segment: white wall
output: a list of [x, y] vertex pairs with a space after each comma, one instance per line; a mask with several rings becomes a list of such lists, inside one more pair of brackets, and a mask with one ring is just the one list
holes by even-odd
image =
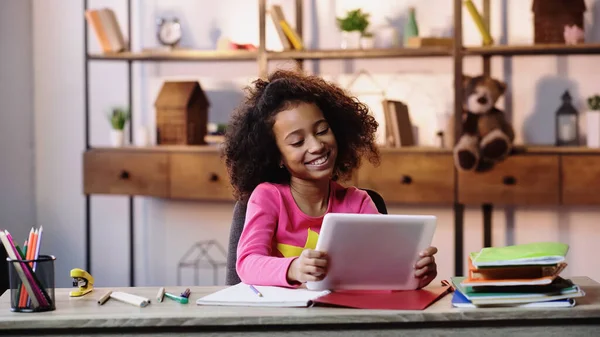
[[[81, 1], [71, 0], [58, 2], [34, 1], [35, 128], [36, 142], [36, 194], [38, 223], [53, 230], [47, 237], [48, 250], [59, 257], [57, 279], [60, 285], [69, 287], [68, 269], [84, 266], [84, 209], [81, 180], [81, 154], [83, 150], [83, 18]], [[215, 239], [226, 246], [232, 207], [232, 203], [169, 201], [136, 197], [135, 206], [137, 245], [137, 285], [175, 285], [177, 275], [176, 261], [197, 241]], [[581, 98], [598, 90], [598, 56], [577, 56], [565, 58], [548, 57], [515, 57], [510, 64], [499, 58], [493, 60], [493, 75], [505, 78], [503, 67], [510, 66], [513, 119], [517, 130], [517, 142], [548, 143], [553, 139], [552, 115], [560, 103], [559, 96], [567, 87], [576, 98], [578, 108], [583, 108]], [[409, 97], [424, 97], [412, 102], [423, 143], [432, 142], [431, 137], [437, 114], [447, 112], [452, 102], [452, 61], [448, 58], [373, 60], [306, 62], [307, 67], [341, 83], [348, 81], [345, 72], [366, 69], [393, 95], [406, 95], [406, 82], [414, 93]], [[213, 48], [217, 29], [241, 42], [258, 42], [257, 7], [252, 1], [145, 1], [137, 0], [133, 20], [134, 50], [155, 46], [153, 19], [160, 14], [176, 13], [186, 26], [183, 46], [207, 49]], [[255, 62], [214, 63], [161, 63], [134, 65], [134, 128], [154, 123], [152, 105], [162, 81], [167, 78], [197, 78], [208, 91], [211, 104], [210, 121], [226, 121], [234, 100], [239, 99], [242, 85], [258, 73]], [[567, 275], [586, 274], [600, 280], [600, 261], [589, 259], [594, 243], [595, 226], [598, 209], [568, 208], [517, 208], [515, 228], [508, 228], [502, 210], [494, 210], [494, 244], [519, 243], [540, 240], [561, 240], [571, 245]], [[93, 242], [93, 272], [98, 286], [126, 285], [128, 281], [128, 256], [127, 199], [123, 197], [94, 196], [92, 200]], [[108, 145], [108, 125], [104, 116], [110, 105], [127, 103], [125, 63], [92, 62], [90, 72], [92, 146]], [[422, 34], [448, 29], [452, 11], [451, 1], [431, 0], [418, 2], [406, 1], [359, 3], [373, 15], [374, 27], [383, 24], [386, 15], [396, 23], [401, 22], [407, 6], [415, 4]], [[336, 30], [334, 16], [359, 2], [349, 0], [305, 1], [305, 42], [309, 47], [338, 48], [340, 33]], [[428, 213], [437, 215], [440, 221], [434, 244], [440, 248], [438, 260], [441, 279], [453, 274], [453, 216], [450, 208], [391, 207], [393, 213]], [[509, 0], [509, 43], [532, 42], [531, 1]], [[479, 208], [467, 209], [465, 220], [465, 253], [480, 249], [482, 244], [481, 219]], [[110, 6], [116, 10], [123, 29], [127, 26], [124, 2], [116, 0], [92, 0], [91, 7]], [[467, 12], [463, 11], [466, 44], [477, 44], [480, 40]], [[500, 0], [493, 4], [492, 33], [497, 41], [501, 39]], [[481, 72], [480, 59], [472, 58], [465, 61], [465, 71], [471, 73]], [[212, 284], [211, 269], [201, 272], [201, 284]], [[598, 39], [598, 25], [587, 24], [588, 36]], [[293, 19], [293, 1], [285, 1], [285, 15]], [[90, 31], [90, 50], [98, 51], [98, 44]], [[192, 273], [185, 272], [183, 282], [189, 285], [193, 282]], [[369, 90], [367, 83], [353, 89], [359, 94]], [[591, 11], [593, 1], [589, 1], [588, 24], [592, 18]], [[290, 62], [279, 62], [271, 66], [288, 66]], [[391, 85], [389, 77], [377, 75], [393, 73]], [[224, 271], [220, 271], [220, 283], [224, 278]], [[313, 23], [313, 12], [319, 20]]]
[[68, 1], [33, 1], [33, 64], [35, 91], [34, 95], [35, 127], [35, 164], [36, 192], [35, 196], [37, 223], [44, 227], [44, 252], [55, 255], [57, 259], [56, 263], [55, 278], [58, 286], [71, 287], [70, 269], [78, 267], [83, 268], [84, 258], [84, 207], [81, 184], [82, 176], [81, 154], [84, 148], [83, 97], [83, 42], [81, 7], [82, 1], [72, 0]]
[[31, 227], [35, 225], [34, 171], [33, 92], [32, 49], [33, 45], [32, 28], [32, 1], [0, 1], [0, 228], [8, 230], [22, 244]]

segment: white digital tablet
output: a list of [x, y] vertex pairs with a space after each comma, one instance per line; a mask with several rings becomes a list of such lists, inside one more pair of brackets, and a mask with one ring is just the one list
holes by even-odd
[[419, 253], [431, 245], [436, 226], [437, 217], [425, 215], [360, 214], [327, 213], [324, 217], [317, 244], [315, 249], [327, 252], [329, 258], [327, 275], [322, 281], [307, 282], [307, 288], [311, 290], [412, 290], [418, 288], [418, 280], [414, 275], [415, 271], [414, 266], [419, 258]]

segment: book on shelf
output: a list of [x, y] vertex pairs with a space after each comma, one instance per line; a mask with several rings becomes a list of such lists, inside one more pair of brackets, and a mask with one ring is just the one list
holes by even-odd
[[400, 101], [384, 99], [382, 102], [385, 121], [386, 145], [393, 147], [399, 147], [412, 146], [416, 145], [415, 136], [413, 131], [413, 127], [407, 105]]
[[288, 50], [292, 50], [293, 48], [282, 27], [280, 23], [282, 20], [280, 16], [281, 9], [280, 7], [278, 11], [273, 8], [277, 5], [273, 5], [272, 8], [267, 11], [267, 15], [271, 19], [274, 29], [277, 34], [282, 45], [284, 51]]
[[464, 0], [464, 3], [469, 13], [482, 37], [483, 45], [486, 46], [493, 45], [494, 41], [488, 29], [484, 23], [482, 17], [472, 1], [470, 0]]
[[114, 53], [126, 51], [127, 45], [115, 14], [113, 10], [109, 8], [102, 8], [98, 9], [90, 9], [85, 12], [86, 19], [91, 29], [94, 33], [103, 52], [106, 53]]
[[302, 39], [296, 30], [296, 29], [292, 27], [286, 19], [281, 6], [279, 5], [272, 5], [269, 13], [272, 19], [279, 37], [285, 50], [295, 49], [296, 50], [304, 50]]

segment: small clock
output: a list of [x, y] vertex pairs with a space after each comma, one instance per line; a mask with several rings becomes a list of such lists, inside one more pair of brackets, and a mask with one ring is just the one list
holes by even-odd
[[182, 31], [181, 24], [177, 18], [166, 19], [162, 18], [157, 21], [157, 37], [160, 43], [165, 46], [174, 47], [180, 42], [182, 35]]

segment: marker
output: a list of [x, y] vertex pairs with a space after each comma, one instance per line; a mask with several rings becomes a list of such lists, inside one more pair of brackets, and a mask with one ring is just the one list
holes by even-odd
[[182, 304], [187, 304], [188, 302], [188, 298], [177, 296], [169, 293], [165, 293], [165, 296], [173, 300]]
[[157, 297], [158, 302], [162, 302], [164, 297], [165, 292], [165, 288], [163, 287], [161, 287], [158, 292]]
[[253, 285], [249, 285], [249, 286], [255, 294], [256, 294], [260, 297], [263, 297], [262, 293], [259, 292], [258, 289], [256, 289]]

